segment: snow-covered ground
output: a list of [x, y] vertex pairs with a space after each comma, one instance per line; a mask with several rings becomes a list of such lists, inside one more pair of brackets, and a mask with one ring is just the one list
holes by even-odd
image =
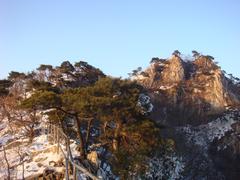
[[[43, 173], [45, 169], [53, 169], [58, 172], [62, 172], [64, 171], [64, 167], [53, 167], [52, 163], [54, 163], [61, 162], [63, 158], [61, 154], [57, 154], [57, 150], [56, 145], [51, 145], [48, 143], [46, 135], [41, 135], [38, 137], [34, 138], [33, 143], [29, 145], [24, 144], [20, 145], [19, 149], [21, 154], [23, 154], [24, 158], [23, 160], [24, 162], [24, 170], [25, 168], [24, 176], [27, 177], [33, 177], [37, 175], [39, 175]], [[22, 170], [22, 163], [18, 154], [17, 155], [18, 148], [12, 148], [8, 150], [7, 151], [7, 157], [11, 165], [12, 166], [16, 166], [12, 172], [12, 173], [16, 179], [21, 179], [23, 171]], [[2, 177], [6, 176], [6, 172], [0, 175], [0, 177]]]
[[3, 119], [0, 123], [0, 148], [3, 144], [4, 145], [9, 141], [14, 138], [12, 134], [9, 133], [10, 129], [9, 130], [7, 119]]
[[[10, 130], [7, 119], [1, 122], [0, 123], [0, 179], [6, 179], [7, 175], [7, 163], [4, 158], [4, 154], [3, 147], [5, 147], [7, 160], [11, 168], [10, 169], [11, 179], [22, 179], [23, 175], [23, 168], [24, 170], [24, 178], [30, 178], [35, 177], [43, 174], [47, 169], [56, 173], [64, 174], [65, 168], [65, 160], [61, 150], [57, 151], [57, 144], [53, 144], [53, 142], [48, 137], [46, 133], [46, 123], [48, 119], [48, 115], [43, 115], [41, 119], [41, 123], [34, 128], [39, 132], [33, 140], [32, 143], [29, 143], [29, 139], [25, 136], [23, 130], [14, 127], [14, 135]], [[70, 147], [73, 158], [78, 157], [79, 153], [77, 149], [77, 145], [74, 140], [70, 140]], [[77, 177], [82, 180], [87, 179], [86, 175], [79, 172]], [[60, 145], [65, 153], [65, 155], [67, 154], [65, 146], [65, 142], [60, 140]], [[101, 176], [106, 172], [104, 171], [98, 175]]]
[[[58, 155], [56, 145], [52, 144], [48, 141], [47, 136], [43, 130], [40, 135], [34, 138], [32, 143], [28, 144], [28, 139], [22, 134], [24, 133], [22, 129], [18, 129], [14, 126], [14, 134], [9, 128], [7, 120], [4, 119], [0, 125], [0, 179], [5, 179], [7, 176], [7, 166], [6, 161], [4, 158], [3, 145], [6, 151], [6, 156], [11, 168], [10, 170], [11, 174], [11, 179], [22, 179], [23, 167], [24, 164], [24, 178], [31, 177], [42, 174], [46, 169], [54, 169], [54, 171], [59, 172], [65, 171], [63, 165], [55, 165], [59, 162], [62, 162], [63, 158], [61, 152]], [[36, 127], [39, 129], [44, 128], [43, 123]]]

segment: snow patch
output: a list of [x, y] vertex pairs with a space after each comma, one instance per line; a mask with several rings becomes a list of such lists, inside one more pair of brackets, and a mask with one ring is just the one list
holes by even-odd
[[148, 96], [144, 94], [140, 94], [137, 105], [140, 109], [141, 114], [145, 115], [151, 112], [152, 112], [154, 106], [153, 105], [151, 102], [151, 98]]
[[0, 147], [5, 145], [5, 143], [6, 145], [8, 141], [9, 143], [9, 141], [14, 139], [14, 137], [13, 136], [9, 134], [5, 134], [4, 136], [0, 137]]
[[232, 130], [232, 126], [236, 121], [236, 119], [234, 113], [232, 112], [233, 113], [228, 113], [226, 114], [222, 117], [218, 118], [215, 120], [206, 124], [195, 127], [189, 125], [184, 127], [180, 127], [176, 129], [179, 131], [182, 131], [187, 137], [187, 139], [189, 143], [193, 143], [197, 145], [201, 146], [206, 149], [208, 148], [209, 143], [214, 142], [212, 141], [216, 138], [219, 139], [223, 137], [225, 134], [227, 132]]
[[150, 159], [149, 164], [149, 169], [145, 176], [146, 176], [147, 179], [166, 179], [173, 180], [182, 178], [182, 177], [181, 173], [183, 172], [185, 165], [181, 157], [176, 156], [174, 153], [173, 153], [159, 157], [157, 157]]

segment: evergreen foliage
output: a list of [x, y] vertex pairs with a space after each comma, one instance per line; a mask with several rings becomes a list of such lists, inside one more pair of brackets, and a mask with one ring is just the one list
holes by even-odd
[[12, 84], [12, 82], [8, 80], [4, 79], [2, 80], [0, 80], [0, 96], [4, 96], [8, 95], [9, 91], [8, 89]]
[[[32, 81], [31, 84], [36, 90], [30, 97], [22, 101], [21, 108], [28, 109], [52, 110], [48, 112], [49, 118], [58, 123], [64, 128], [64, 120], [68, 117], [74, 119], [77, 129], [77, 137], [79, 141], [79, 148], [81, 156], [85, 159], [89, 143], [89, 136], [90, 132], [93, 127], [93, 120], [98, 121], [100, 125], [101, 133], [99, 137], [96, 141], [106, 145], [105, 146], [112, 155], [111, 162], [116, 171], [113, 172], [125, 177], [131, 172], [141, 172], [145, 170], [145, 168], [140, 168], [141, 163], [159, 147], [161, 139], [159, 135], [159, 129], [152, 121], [148, 119], [141, 113], [142, 109], [137, 105], [140, 96], [144, 91], [143, 87], [132, 81], [115, 78], [106, 77], [99, 80], [93, 85], [80, 88], [70, 88], [57, 92], [52, 90], [51, 84], [44, 82]], [[127, 154], [128, 160], [121, 158]], [[81, 129], [85, 129], [88, 133], [83, 133]], [[88, 126], [84, 126], [87, 121]]]

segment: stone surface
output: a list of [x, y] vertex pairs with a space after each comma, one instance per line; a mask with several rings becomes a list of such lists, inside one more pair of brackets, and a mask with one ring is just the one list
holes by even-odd
[[[206, 121], [206, 117], [218, 114], [224, 111], [226, 107], [231, 106], [239, 105], [240, 99], [239, 87], [233, 81], [227, 77], [215, 62], [207, 56], [200, 56], [193, 61], [185, 61], [173, 54], [168, 60], [153, 61], [147, 69], [132, 78], [148, 89], [154, 108], [152, 117], [156, 120], [160, 120], [163, 124], [166, 122], [177, 125], [181, 124], [191, 123], [193, 118], [195, 122], [200, 123]], [[181, 117], [181, 122], [175, 118]]]
[[210, 150], [213, 161], [217, 168], [225, 174], [226, 179], [237, 180], [239, 179], [240, 175], [240, 163], [239, 165], [240, 159], [240, 122], [238, 122], [232, 125], [233, 129], [234, 130], [230, 132], [220, 139], [216, 139], [211, 145], [211, 149]]
[[94, 151], [90, 152], [87, 156], [87, 159], [95, 165], [96, 165], [97, 168], [99, 166], [99, 162], [98, 155], [96, 151]]

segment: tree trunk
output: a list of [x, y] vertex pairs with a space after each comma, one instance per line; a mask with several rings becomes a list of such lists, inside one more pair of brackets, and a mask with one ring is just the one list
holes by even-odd
[[65, 133], [65, 130], [64, 125], [62, 120], [60, 120], [60, 124], [63, 132]]
[[113, 142], [112, 146], [114, 151], [117, 151], [119, 147], [120, 136], [119, 135], [120, 133], [121, 123], [116, 123], [116, 128], [115, 128], [113, 141], [112, 144]]
[[105, 121], [103, 125], [103, 133], [105, 137], [106, 135], [106, 128], [108, 124], [108, 121]]
[[19, 163], [20, 164], [22, 164], [22, 180], [24, 180], [25, 179], [24, 174], [25, 170], [24, 172], [24, 155], [20, 153], [21, 149], [20, 150], [20, 146], [17, 147], [17, 152], [20, 160]]
[[34, 126], [30, 125], [29, 130], [29, 143], [33, 143], [32, 142], [34, 138]]
[[4, 159], [5, 159], [7, 166], [7, 180], [10, 180], [10, 166], [9, 162], [7, 158], [5, 147], [3, 146]]
[[75, 117], [77, 128], [77, 135], [80, 142], [79, 148], [80, 148], [81, 155], [85, 160], [86, 158], [86, 153], [85, 146], [82, 133], [81, 130], [81, 125], [79, 119], [77, 115], [75, 115]]
[[87, 148], [89, 144], [89, 140], [91, 129], [92, 124], [93, 120], [93, 118], [92, 118], [88, 120], [87, 130], [86, 137], [86, 148]]
[[11, 115], [7, 109], [5, 105], [5, 102], [3, 102], [2, 106], [3, 110], [3, 114], [7, 117], [8, 121], [8, 125], [11, 131], [12, 133], [13, 131], [13, 129], [11, 123], [12, 119]]
[[22, 179], [24, 180], [25, 178], [25, 170], [23, 169], [25, 169], [24, 165], [24, 161], [23, 160], [22, 167]]

